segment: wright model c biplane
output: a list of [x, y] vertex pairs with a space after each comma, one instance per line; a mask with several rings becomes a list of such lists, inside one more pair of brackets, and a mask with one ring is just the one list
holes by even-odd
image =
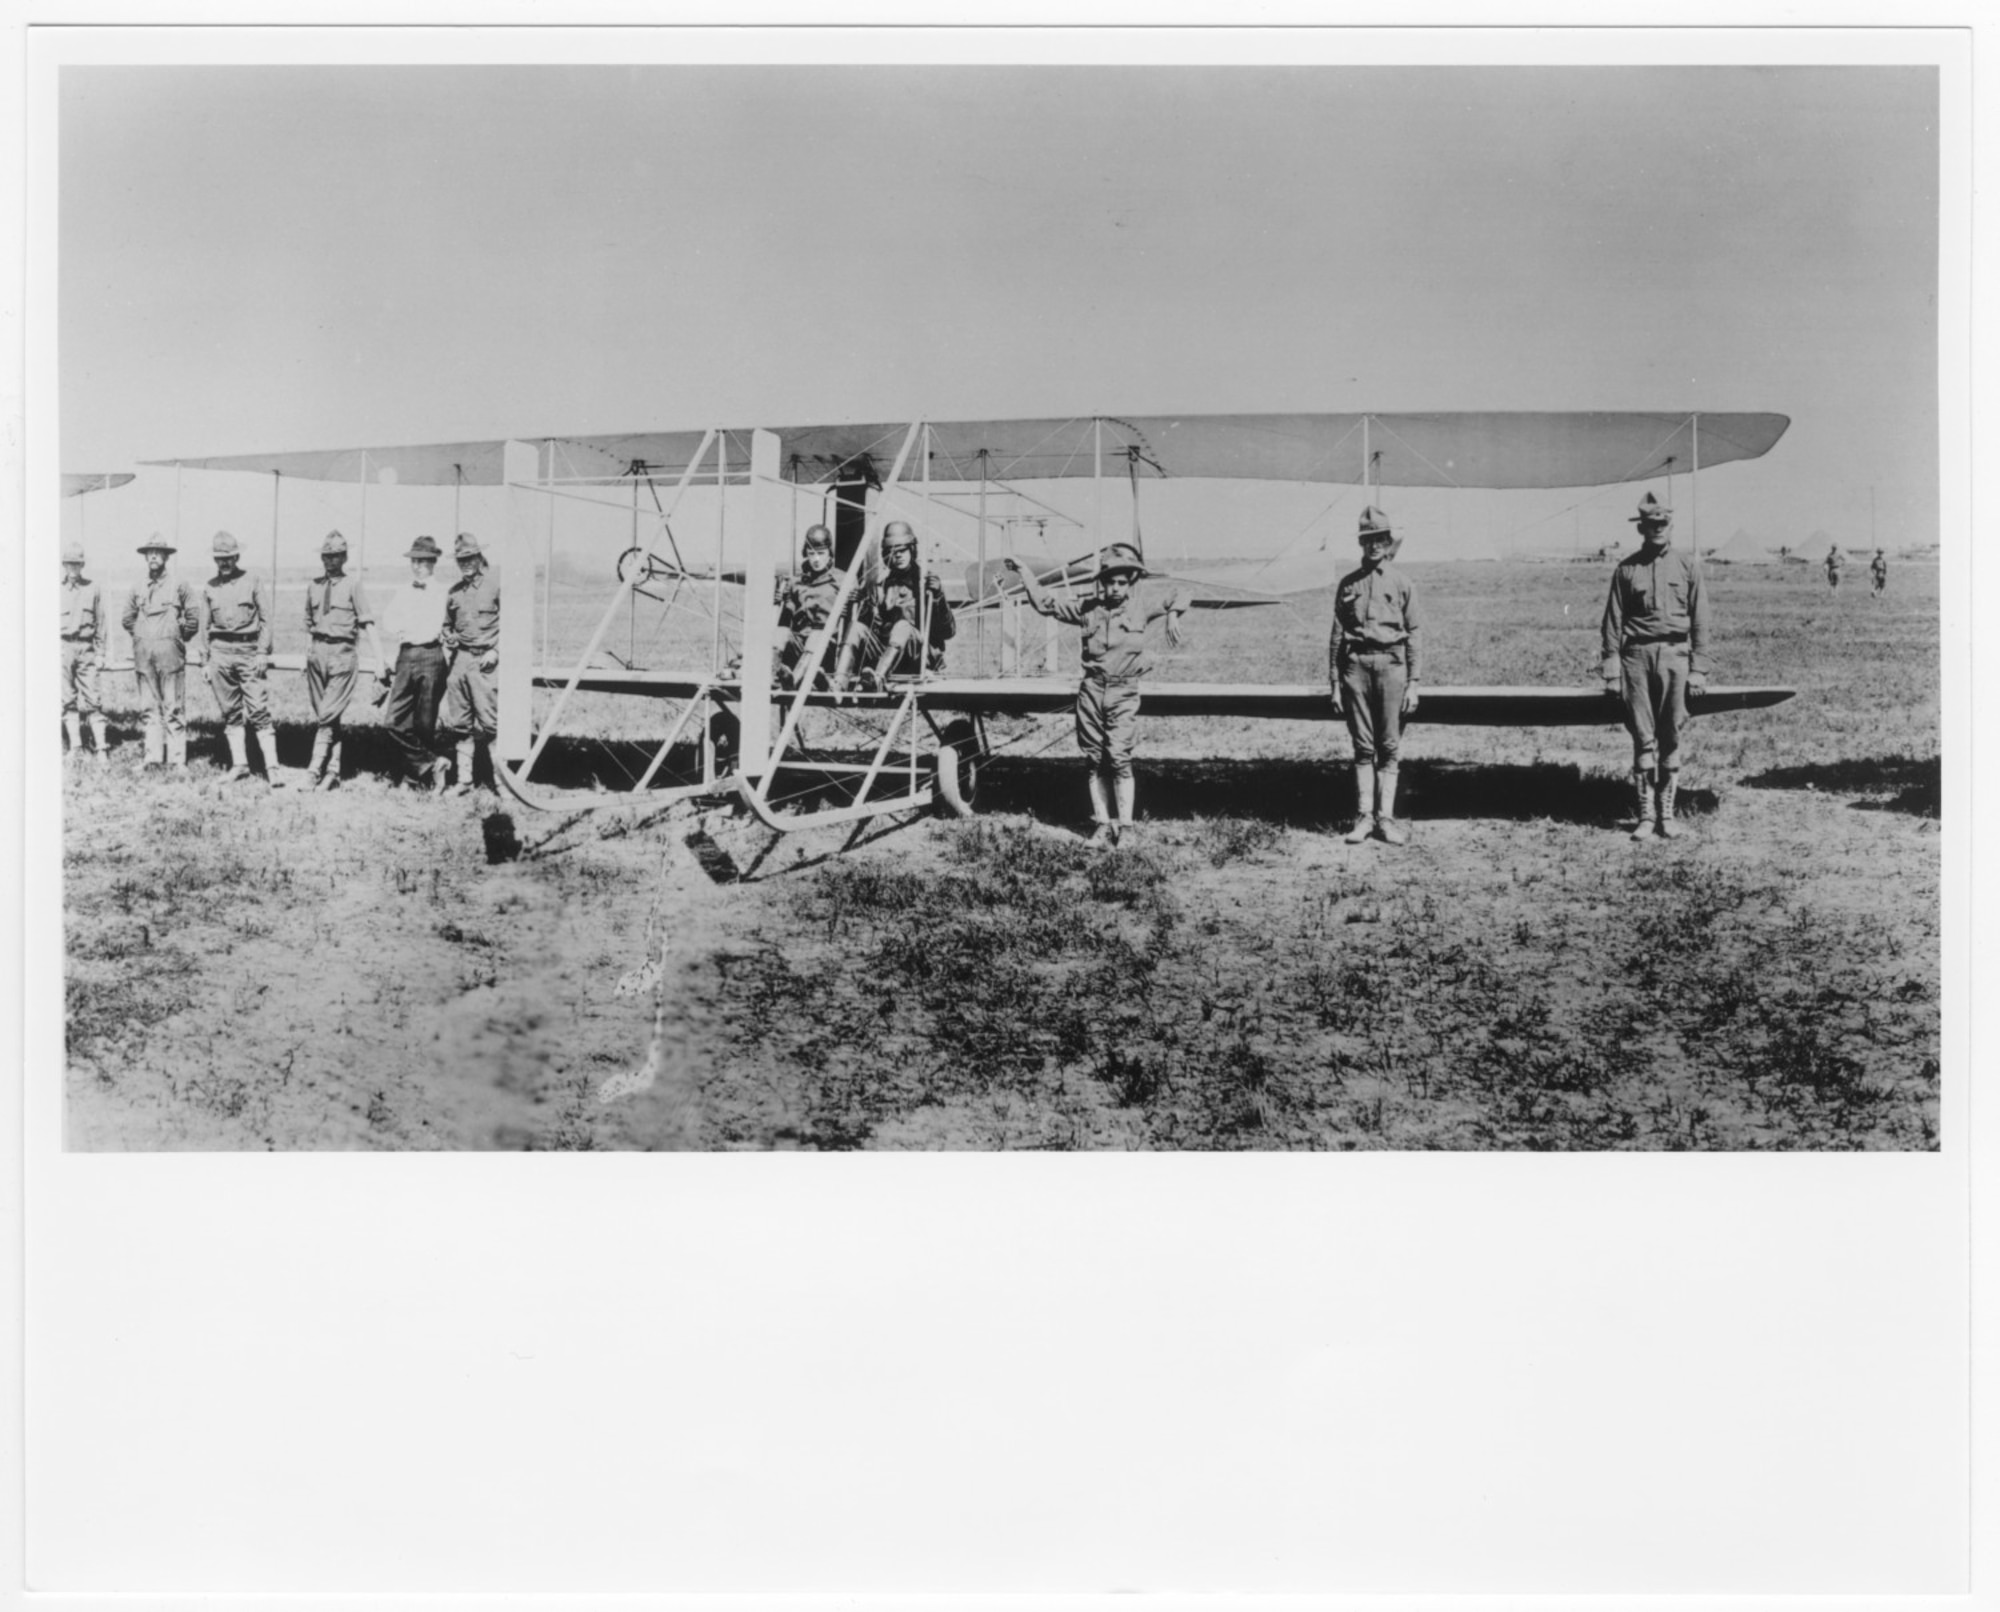
[[[541, 774], [553, 742], [622, 734], [627, 754], [615, 783], [655, 801], [732, 790], [772, 828], [825, 825], [940, 804], [967, 812], [996, 718], [1041, 718], [1070, 708], [1076, 677], [1061, 675], [1058, 641], [1000, 569], [1010, 555], [1062, 584], [1086, 577], [1102, 544], [1143, 541], [1138, 514], [1142, 485], [1161, 478], [1349, 484], [1373, 502], [1384, 488], [1590, 488], [1673, 477], [1766, 454], [1789, 426], [1785, 415], [1688, 412], [1379, 413], [1059, 418], [729, 429], [161, 460], [188, 469], [257, 472], [283, 479], [358, 482], [365, 507], [369, 483], [505, 490], [505, 530], [485, 540], [506, 578], [543, 575], [535, 608], [502, 611], [495, 776], [528, 806], [555, 805]], [[831, 626], [813, 635], [796, 689], [775, 678], [776, 583], [809, 520], [835, 529], [844, 607], [874, 560], [882, 528], [899, 517], [915, 526], [926, 570], [949, 576], [961, 623], [946, 666], [858, 694], [823, 686], [832, 661]], [[1475, 725], [1603, 725], [1618, 719], [1596, 688], [1429, 687], [1415, 721]], [[1326, 685], [1146, 682], [1142, 714], [1329, 720]], [[595, 588], [568, 580], [557, 528], [570, 511], [616, 534], [616, 558]], [[1711, 688], [1690, 702], [1697, 713], [1772, 706], [1792, 696], [1788, 688]], [[1037, 490], [1076, 477], [1093, 481], [1090, 517], [1068, 514]], [[1193, 598], [1198, 609], [1276, 602], [1238, 594]], [[1064, 564], [1053, 548], [1074, 543], [1085, 558]], [[606, 703], [639, 701], [641, 718]]]

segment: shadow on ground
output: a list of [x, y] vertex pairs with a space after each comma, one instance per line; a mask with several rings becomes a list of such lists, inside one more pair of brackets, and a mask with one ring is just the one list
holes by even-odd
[[1892, 811], [1930, 817], [1941, 816], [1941, 758], [1877, 757], [1777, 768], [1743, 779], [1744, 787], [1781, 790], [1803, 790], [1877, 797], [1851, 802], [1853, 810]]
[[[1353, 771], [1346, 763], [1289, 759], [1212, 760], [1140, 757], [1140, 815], [1163, 820], [1240, 817], [1319, 831], [1352, 818]], [[1405, 762], [1397, 811], [1412, 820], [1612, 822], [1629, 811], [1630, 785], [1619, 775], [1584, 772], [1574, 764], [1481, 764], [1425, 759]], [[1076, 758], [999, 756], [982, 769], [977, 801], [980, 811], [1015, 812], [1061, 823], [1088, 819], [1083, 765]], [[1937, 812], [1937, 764], [1901, 760], [1776, 770], [1746, 781], [1753, 787], [1858, 790], [1910, 786], [1892, 801], [1856, 803], [1877, 809]], [[555, 737], [536, 761], [534, 783], [551, 790], [626, 790], [654, 759], [652, 744]], [[344, 731], [348, 774], [397, 778], [401, 761], [385, 730], [369, 724]], [[226, 765], [226, 745], [218, 723], [195, 719], [189, 723], [191, 760]], [[310, 757], [314, 730], [306, 723], [280, 723], [277, 740], [281, 765], [304, 768]], [[677, 746], [654, 780], [660, 788], [698, 779], [699, 753], [691, 746]], [[1718, 800], [1712, 790], [1691, 787], [1680, 794], [1681, 809], [1692, 816], [1714, 811]], [[788, 792], [799, 799], [822, 796], [825, 806], [842, 804], [838, 788], [802, 788]], [[115, 742], [137, 743], [138, 727], [120, 725], [113, 729]], [[539, 835], [522, 849], [534, 856], [549, 836]], [[479, 781], [488, 781], [483, 757]]]
[[[1140, 759], [1140, 816], [1168, 820], [1216, 817], [1258, 818], [1285, 827], [1320, 830], [1352, 819], [1353, 773], [1348, 765], [1292, 760]], [[1425, 760], [1404, 763], [1397, 814], [1415, 820], [1551, 821], [1596, 824], [1612, 821], [1627, 811], [1631, 798], [1629, 783], [1614, 776], [1586, 774], [1574, 765], [1545, 763], [1522, 765], [1466, 764]], [[979, 795], [980, 810], [1031, 813], [1063, 820], [1088, 816], [1082, 763], [1072, 760], [999, 758], [988, 764]], [[1682, 809], [1697, 815], [1715, 810], [1714, 792], [1691, 788], [1680, 795]]]
[[[534, 781], [551, 789], [629, 790], [651, 763], [657, 746], [640, 741], [607, 741], [556, 736], [536, 761]], [[402, 776], [401, 755], [386, 729], [373, 723], [346, 727], [341, 732], [347, 776], [378, 776], [393, 781]], [[192, 765], [228, 766], [227, 742], [221, 724], [212, 718], [188, 719], [189, 758]], [[280, 766], [302, 769], [310, 763], [315, 734], [314, 725], [302, 722], [279, 722], [275, 728]], [[659, 787], [690, 781], [699, 777], [699, 753], [693, 745], [677, 746], [654, 780]], [[113, 747], [139, 747], [144, 741], [139, 722], [113, 720], [109, 728]], [[489, 766], [483, 755], [478, 765], [479, 782], [490, 782]], [[261, 760], [252, 744], [251, 765], [261, 771]]]

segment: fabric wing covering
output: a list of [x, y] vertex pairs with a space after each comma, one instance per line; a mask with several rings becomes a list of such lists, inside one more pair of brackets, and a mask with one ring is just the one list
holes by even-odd
[[[1202, 415], [929, 422], [930, 477], [945, 482], [1032, 480], [1135, 472], [1150, 477], [1274, 480], [1409, 487], [1516, 489], [1596, 486], [1648, 479], [1759, 457], [1788, 429], [1788, 417], [1769, 413], [1667, 413], [1618, 411]], [[504, 444], [498, 441], [148, 461], [192, 468], [253, 471], [328, 481], [374, 480], [427, 485], [497, 485], [501, 482]], [[559, 480], [678, 475], [701, 446], [705, 433], [684, 431], [521, 440], [540, 447], [543, 472]], [[775, 427], [787, 473], [810, 482], [863, 458], [886, 472], [909, 431], [906, 423]], [[731, 467], [747, 466], [751, 431], [746, 428], [722, 432]], [[904, 476], [915, 480], [922, 467], [913, 454]]]
[[104, 473], [98, 474], [62, 473], [62, 496], [71, 497], [95, 491], [112, 489], [126, 485], [135, 479], [134, 473]]

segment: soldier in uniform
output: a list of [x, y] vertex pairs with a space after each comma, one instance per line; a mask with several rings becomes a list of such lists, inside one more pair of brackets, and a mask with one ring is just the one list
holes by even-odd
[[1010, 556], [1003, 564], [1022, 581], [1031, 606], [1040, 614], [1084, 630], [1082, 653], [1083, 676], [1075, 707], [1076, 739], [1089, 767], [1089, 787], [1094, 823], [1090, 844], [1101, 847], [1120, 843], [1132, 833], [1136, 786], [1133, 768], [1142, 680], [1149, 669], [1145, 635], [1149, 624], [1164, 617], [1169, 644], [1179, 646], [1179, 620], [1189, 606], [1183, 594], [1148, 610], [1132, 596], [1145, 567], [1136, 548], [1120, 542], [1109, 546], [1100, 562], [1096, 593], [1078, 602], [1047, 593], [1033, 575]]
[[441, 791], [445, 781], [444, 763], [434, 750], [437, 721], [445, 685], [445, 659], [442, 644], [448, 590], [434, 577], [441, 551], [435, 540], [427, 534], [418, 536], [406, 554], [411, 564], [412, 580], [392, 594], [383, 617], [389, 640], [398, 650], [392, 667], [386, 663], [380, 677], [387, 686], [384, 720], [403, 772], [412, 781]]
[[456, 537], [454, 552], [462, 576], [447, 594], [442, 644], [450, 660], [438, 730], [439, 738], [456, 745], [456, 791], [464, 795], [472, 789], [477, 743], [483, 741], [489, 746], [496, 732], [497, 701], [490, 675], [497, 669], [500, 610], [499, 577], [489, 568], [476, 537], [463, 531]]
[[71, 755], [82, 753], [84, 723], [87, 719], [95, 753], [100, 764], [108, 762], [108, 731], [100, 700], [99, 670], [105, 630], [101, 589], [85, 576], [86, 553], [79, 542], [66, 541], [61, 549], [60, 628], [62, 655], [62, 716]]
[[1871, 597], [1880, 597], [1885, 592], [1888, 573], [1888, 565], [1885, 550], [1878, 546], [1870, 562]]
[[227, 531], [217, 531], [211, 544], [217, 572], [200, 589], [199, 617], [208, 648], [208, 681], [220, 708], [231, 760], [230, 782], [252, 778], [248, 761], [244, 719], [255, 732], [269, 788], [285, 787], [277, 762], [274, 730], [268, 702], [267, 678], [271, 663], [273, 626], [262, 579], [241, 569], [239, 542]]
[[1830, 592], [1837, 591], [1841, 582], [1845, 561], [1837, 545], [1830, 546], [1824, 562], [1824, 566], [1827, 582]]
[[922, 571], [917, 562], [917, 543], [909, 523], [897, 519], [885, 528], [881, 545], [883, 571], [864, 587], [852, 610], [838, 664], [835, 687], [849, 688], [857, 658], [865, 662], [859, 676], [864, 687], [879, 691], [891, 675], [911, 675], [943, 667], [946, 642], [955, 635], [955, 619], [936, 575]]
[[314, 789], [338, 789], [342, 779], [341, 721], [354, 693], [357, 673], [357, 634], [366, 630], [379, 663], [388, 666], [374, 629], [375, 618], [359, 579], [344, 574], [347, 544], [343, 534], [331, 530], [322, 543], [323, 572], [307, 588], [304, 617], [311, 644], [305, 669], [305, 682], [316, 733], [307, 778]]
[[[809, 528], [803, 538], [800, 573], [795, 577], [781, 580], [777, 589], [778, 627], [788, 635], [779, 652], [779, 672], [786, 686], [796, 690], [803, 679], [803, 662], [812, 637], [828, 621], [846, 578], [833, 564], [834, 542], [828, 526], [817, 524]], [[818, 679], [823, 687], [826, 680], [824, 659]]]
[[1621, 698], [1634, 752], [1632, 776], [1638, 819], [1631, 838], [1676, 837], [1675, 803], [1689, 693], [1701, 694], [1705, 686], [1706, 608], [1699, 567], [1691, 556], [1671, 548], [1671, 514], [1648, 492], [1633, 517], [1642, 548], [1621, 560], [1613, 572], [1601, 629], [1602, 671], [1606, 696]]
[[1409, 835], [1395, 816], [1403, 719], [1418, 710], [1420, 673], [1420, 617], [1414, 585], [1390, 560], [1398, 546], [1386, 515], [1372, 505], [1361, 511], [1357, 536], [1364, 563], [1339, 581], [1328, 650], [1329, 677], [1334, 714], [1345, 717], [1351, 740], [1356, 791], [1356, 818], [1345, 842], [1358, 845], [1375, 833], [1392, 846], [1406, 844]]
[[122, 616], [122, 626], [132, 639], [134, 674], [145, 719], [145, 769], [151, 771], [170, 765], [179, 771], [186, 768], [185, 681], [186, 645], [200, 630], [200, 618], [193, 591], [185, 581], [167, 576], [168, 557], [177, 551], [156, 532], [139, 549], [147, 564], [147, 580], [134, 589]]

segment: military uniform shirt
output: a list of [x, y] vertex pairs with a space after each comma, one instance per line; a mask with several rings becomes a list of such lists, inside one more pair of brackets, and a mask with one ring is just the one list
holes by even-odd
[[1048, 597], [1042, 613], [1066, 625], [1083, 628], [1081, 655], [1084, 678], [1115, 686], [1137, 682], [1151, 671], [1146, 635], [1149, 613], [1134, 593], [1120, 606], [1114, 606], [1100, 594], [1093, 594], [1079, 601], [1055, 596]]
[[1690, 645], [1690, 674], [1700, 672], [1706, 639], [1706, 610], [1699, 569], [1692, 557], [1669, 546], [1650, 557], [1644, 549], [1620, 561], [1613, 573], [1600, 633], [1604, 677], [1617, 676], [1619, 654], [1626, 645], [1685, 639]]
[[336, 578], [323, 575], [308, 585], [305, 606], [305, 621], [308, 632], [315, 637], [353, 643], [361, 626], [373, 625], [375, 618], [358, 578], [346, 575]]
[[483, 656], [497, 648], [500, 606], [499, 580], [492, 567], [484, 567], [472, 578], [462, 577], [450, 587], [445, 606], [445, 628], [454, 635], [460, 648]]
[[202, 586], [202, 612], [210, 638], [241, 639], [253, 633], [261, 650], [268, 655], [271, 647], [271, 624], [261, 580], [248, 572], [240, 571], [226, 580], [218, 574]]
[[1339, 584], [1329, 646], [1329, 674], [1337, 679], [1342, 655], [1403, 648], [1408, 680], [1419, 681], [1419, 614], [1414, 586], [1394, 564], [1386, 563], [1371, 569], [1365, 565], [1343, 578]]
[[83, 577], [74, 582], [65, 574], [61, 579], [61, 636], [65, 639], [96, 644], [102, 641], [103, 631], [101, 592], [96, 584]]
[[133, 637], [136, 651], [171, 648], [178, 650], [181, 644], [198, 633], [200, 625], [191, 590], [186, 583], [164, 574], [158, 581], [149, 579], [135, 588], [122, 619], [124, 630]]

